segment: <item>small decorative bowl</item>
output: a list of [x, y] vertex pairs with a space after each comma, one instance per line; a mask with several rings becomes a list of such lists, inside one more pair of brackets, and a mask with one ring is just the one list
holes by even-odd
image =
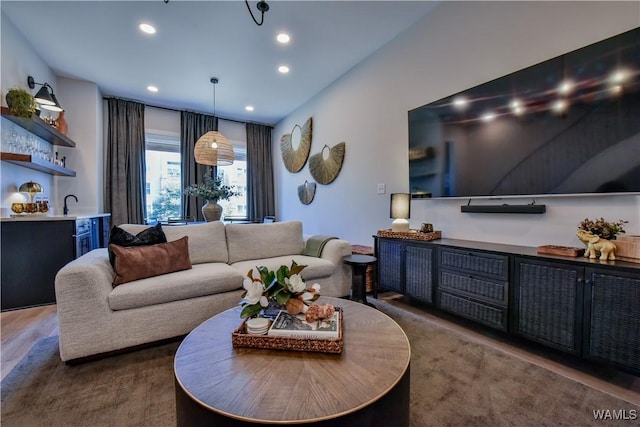
[[24, 211], [24, 203], [12, 203], [11, 208], [12, 211], [16, 214], [22, 214]]
[[38, 207], [36, 203], [24, 203], [24, 212], [29, 213], [34, 213], [38, 212]]
[[48, 202], [46, 201], [39, 201], [41, 202], [37, 202], [38, 210], [39, 213], [47, 213], [49, 210]]

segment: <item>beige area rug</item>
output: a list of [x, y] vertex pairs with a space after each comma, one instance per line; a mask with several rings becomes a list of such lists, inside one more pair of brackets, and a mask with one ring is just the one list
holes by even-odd
[[[639, 425], [637, 420], [594, 420], [593, 410], [626, 411], [615, 413], [640, 416], [640, 408], [483, 344], [440, 326], [418, 310], [397, 301], [373, 300], [376, 305], [400, 324], [411, 341], [412, 349], [411, 374], [411, 423], [412, 427], [443, 426], [622, 426]], [[26, 357], [8, 374], [1, 384], [1, 423], [3, 427], [22, 426], [95, 426], [175, 426], [173, 356], [178, 346], [175, 342], [74, 366], [65, 366], [59, 358], [57, 337], [50, 337], [38, 342]]]

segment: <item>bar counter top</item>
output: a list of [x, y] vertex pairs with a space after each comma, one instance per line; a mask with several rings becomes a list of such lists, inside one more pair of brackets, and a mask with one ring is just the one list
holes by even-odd
[[7, 222], [30, 221], [72, 221], [100, 217], [110, 216], [110, 213], [90, 213], [88, 214], [62, 215], [48, 214], [25, 214], [6, 217], [0, 217], [0, 222]]

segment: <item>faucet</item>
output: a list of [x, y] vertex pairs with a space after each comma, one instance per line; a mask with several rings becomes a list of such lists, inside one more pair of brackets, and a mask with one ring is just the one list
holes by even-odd
[[70, 195], [65, 196], [64, 200], [63, 215], [68, 215], [69, 211], [67, 204], [67, 198], [72, 197], [77, 202], [78, 202], [78, 198], [74, 195], [72, 194], [68, 194]]

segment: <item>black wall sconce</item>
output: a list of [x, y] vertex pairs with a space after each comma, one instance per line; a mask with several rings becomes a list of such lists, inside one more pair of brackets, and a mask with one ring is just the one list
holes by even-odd
[[53, 92], [53, 88], [47, 83], [39, 83], [35, 82], [33, 76], [29, 76], [27, 81], [29, 89], [34, 89], [36, 84], [43, 87], [38, 91], [34, 97], [35, 102], [39, 104], [41, 108], [46, 109], [52, 111], [63, 111], [63, 109], [60, 105], [54, 93]]

